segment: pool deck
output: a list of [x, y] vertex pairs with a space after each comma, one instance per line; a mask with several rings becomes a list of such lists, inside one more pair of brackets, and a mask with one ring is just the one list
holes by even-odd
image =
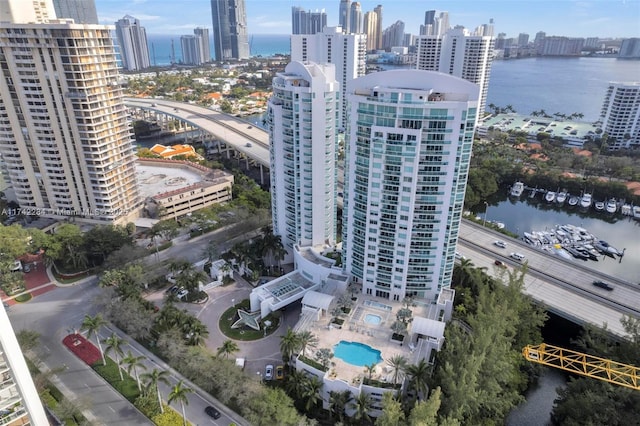
[[[393, 333], [390, 327], [395, 320], [397, 311], [403, 307], [401, 303], [378, 298], [358, 293], [358, 298], [348, 315], [341, 316], [345, 321], [341, 328], [336, 328], [335, 325], [329, 326], [332, 316], [328, 314], [308, 325], [307, 329], [317, 336], [318, 344], [316, 348], [307, 348], [306, 355], [313, 360], [316, 349], [328, 348], [333, 351], [336, 344], [341, 341], [356, 342], [362, 343], [380, 351], [383, 360], [377, 364], [376, 372], [372, 375], [373, 379], [392, 382], [392, 374], [387, 368], [386, 360], [396, 355], [403, 355], [409, 363], [414, 362], [414, 357], [407, 338], [402, 346], [392, 341], [391, 337]], [[364, 367], [351, 365], [334, 356], [332, 361], [335, 365], [331, 367], [337, 378], [352, 383], [363, 377], [369, 377]], [[429, 306], [419, 305], [411, 308], [414, 316], [429, 317]], [[364, 321], [367, 314], [373, 314], [381, 317], [381, 322], [377, 325], [371, 324]], [[391, 311], [372, 306], [364, 305], [367, 300], [378, 302], [392, 307]], [[329, 313], [335, 307], [336, 301], [329, 307]]]

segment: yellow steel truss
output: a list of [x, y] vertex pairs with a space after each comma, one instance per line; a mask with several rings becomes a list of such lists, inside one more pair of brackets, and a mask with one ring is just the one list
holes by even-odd
[[608, 382], [640, 391], [640, 368], [630, 365], [620, 363], [607, 359], [601, 358], [551, 345], [543, 344], [537, 345], [529, 345], [524, 348], [522, 353], [527, 360], [593, 378]]

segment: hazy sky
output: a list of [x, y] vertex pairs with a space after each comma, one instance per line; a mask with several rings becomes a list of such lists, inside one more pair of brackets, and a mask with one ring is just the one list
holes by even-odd
[[[383, 5], [383, 28], [387, 27], [399, 19], [405, 23], [405, 31], [418, 35], [420, 24], [424, 23], [424, 11], [429, 10], [448, 11], [451, 25], [462, 25], [471, 29], [494, 19], [496, 34], [503, 31], [509, 37], [515, 37], [523, 31], [533, 37], [537, 31], [543, 31], [550, 35], [559, 35], [577, 37], [640, 37], [640, 0], [456, 0], [440, 1], [410, 0], [360, 1], [363, 13], [371, 10], [379, 4]], [[95, 0], [100, 23], [113, 25], [115, 21], [128, 14], [138, 18], [149, 34], [191, 34], [194, 27], [201, 26], [212, 28], [210, 0]], [[245, 0], [249, 34], [289, 34], [291, 30], [291, 6], [299, 6], [312, 10], [325, 9], [330, 27], [338, 24], [339, 0]]]

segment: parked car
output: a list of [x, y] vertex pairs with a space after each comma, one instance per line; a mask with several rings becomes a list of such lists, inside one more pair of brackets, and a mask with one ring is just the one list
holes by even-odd
[[267, 380], [273, 380], [274, 366], [270, 364], [265, 366], [265, 372], [264, 379]]
[[504, 241], [500, 240], [495, 240], [493, 244], [498, 247], [502, 248], [506, 248], [506, 243]]
[[614, 288], [614, 287], [607, 283], [599, 280], [595, 280], [597, 281], [593, 281], [593, 285], [600, 288], [604, 289], [608, 291], [612, 291]]
[[275, 376], [276, 380], [282, 380], [284, 377], [284, 367], [281, 365], [277, 365], [275, 371]]
[[215, 419], [217, 419], [221, 417], [221, 414], [215, 407], [211, 406], [207, 406], [204, 411], [205, 411], [206, 414]]
[[24, 273], [28, 273], [31, 272], [32, 268], [31, 270], [31, 265], [29, 263], [25, 263], [23, 266], [23, 271]]
[[165, 290], [165, 294], [169, 294], [176, 293], [179, 289], [179, 287], [175, 285], [173, 285], [171, 286]]
[[184, 289], [180, 289], [176, 295], [179, 299], [181, 299], [183, 298], [189, 293], [188, 290]]
[[515, 252], [510, 254], [510, 257], [521, 262], [522, 261], [526, 258], [525, 257], [524, 255], [520, 253]]

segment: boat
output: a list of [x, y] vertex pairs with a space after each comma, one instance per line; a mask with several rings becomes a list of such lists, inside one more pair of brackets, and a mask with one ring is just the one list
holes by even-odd
[[632, 206], [633, 217], [636, 219], [640, 219], [640, 206]]
[[632, 206], [629, 204], [623, 204], [621, 208], [621, 214], [627, 216], [632, 216]]
[[573, 257], [579, 259], [586, 260], [590, 257], [587, 255], [582, 253], [577, 247], [568, 246], [564, 247], [563, 247], [566, 251], [570, 253]]
[[616, 255], [620, 255], [620, 253], [616, 248], [612, 246], [607, 242], [603, 240], [598, 240], [593, 244], [596, 250], [603, 254], [613, 257]]
[[568, 193], [564, 191], [560, 191], [556, 196], [556, 202], [560, 204], [564, 203], [567, 197]]
[[554, 201], [556, 196], [556, 192], [552, 191], [547, 191], [547, 193], [545, 195], [545, 200], [550, 203]]
[[615, 198], [611, 198], [607, 203], [605, 208], [606, 208], [607, 213], [611, 213], [612, 214], [616, 212], [617, 208], [617, 204]]
[[599, 211], [603, 211], [605, 209], [605, 205], [604, 201], [598, 201], [594, 203], [594, 206], [595, 210]]
[[575, 196], [571, 196], [568, 201], [568, 204], [571, 206], [575, 206], [579, 203], [580, 199], [579, 197]]
[[524, 183], [518, 181], [514, 183], [514, 184], [511, 188], [510, 195], [514, 197], [520, 197], [524, 190]]
[[591, 206], [592, 202], [592, 198], [591, 194], [585, 192], [581, 198], [580, 201], [580, 206], [583, 208], [587, 208]]
[[534, 198], [537, 192], [537, 189], [532, 189], [529, 194], [529, 198]]

